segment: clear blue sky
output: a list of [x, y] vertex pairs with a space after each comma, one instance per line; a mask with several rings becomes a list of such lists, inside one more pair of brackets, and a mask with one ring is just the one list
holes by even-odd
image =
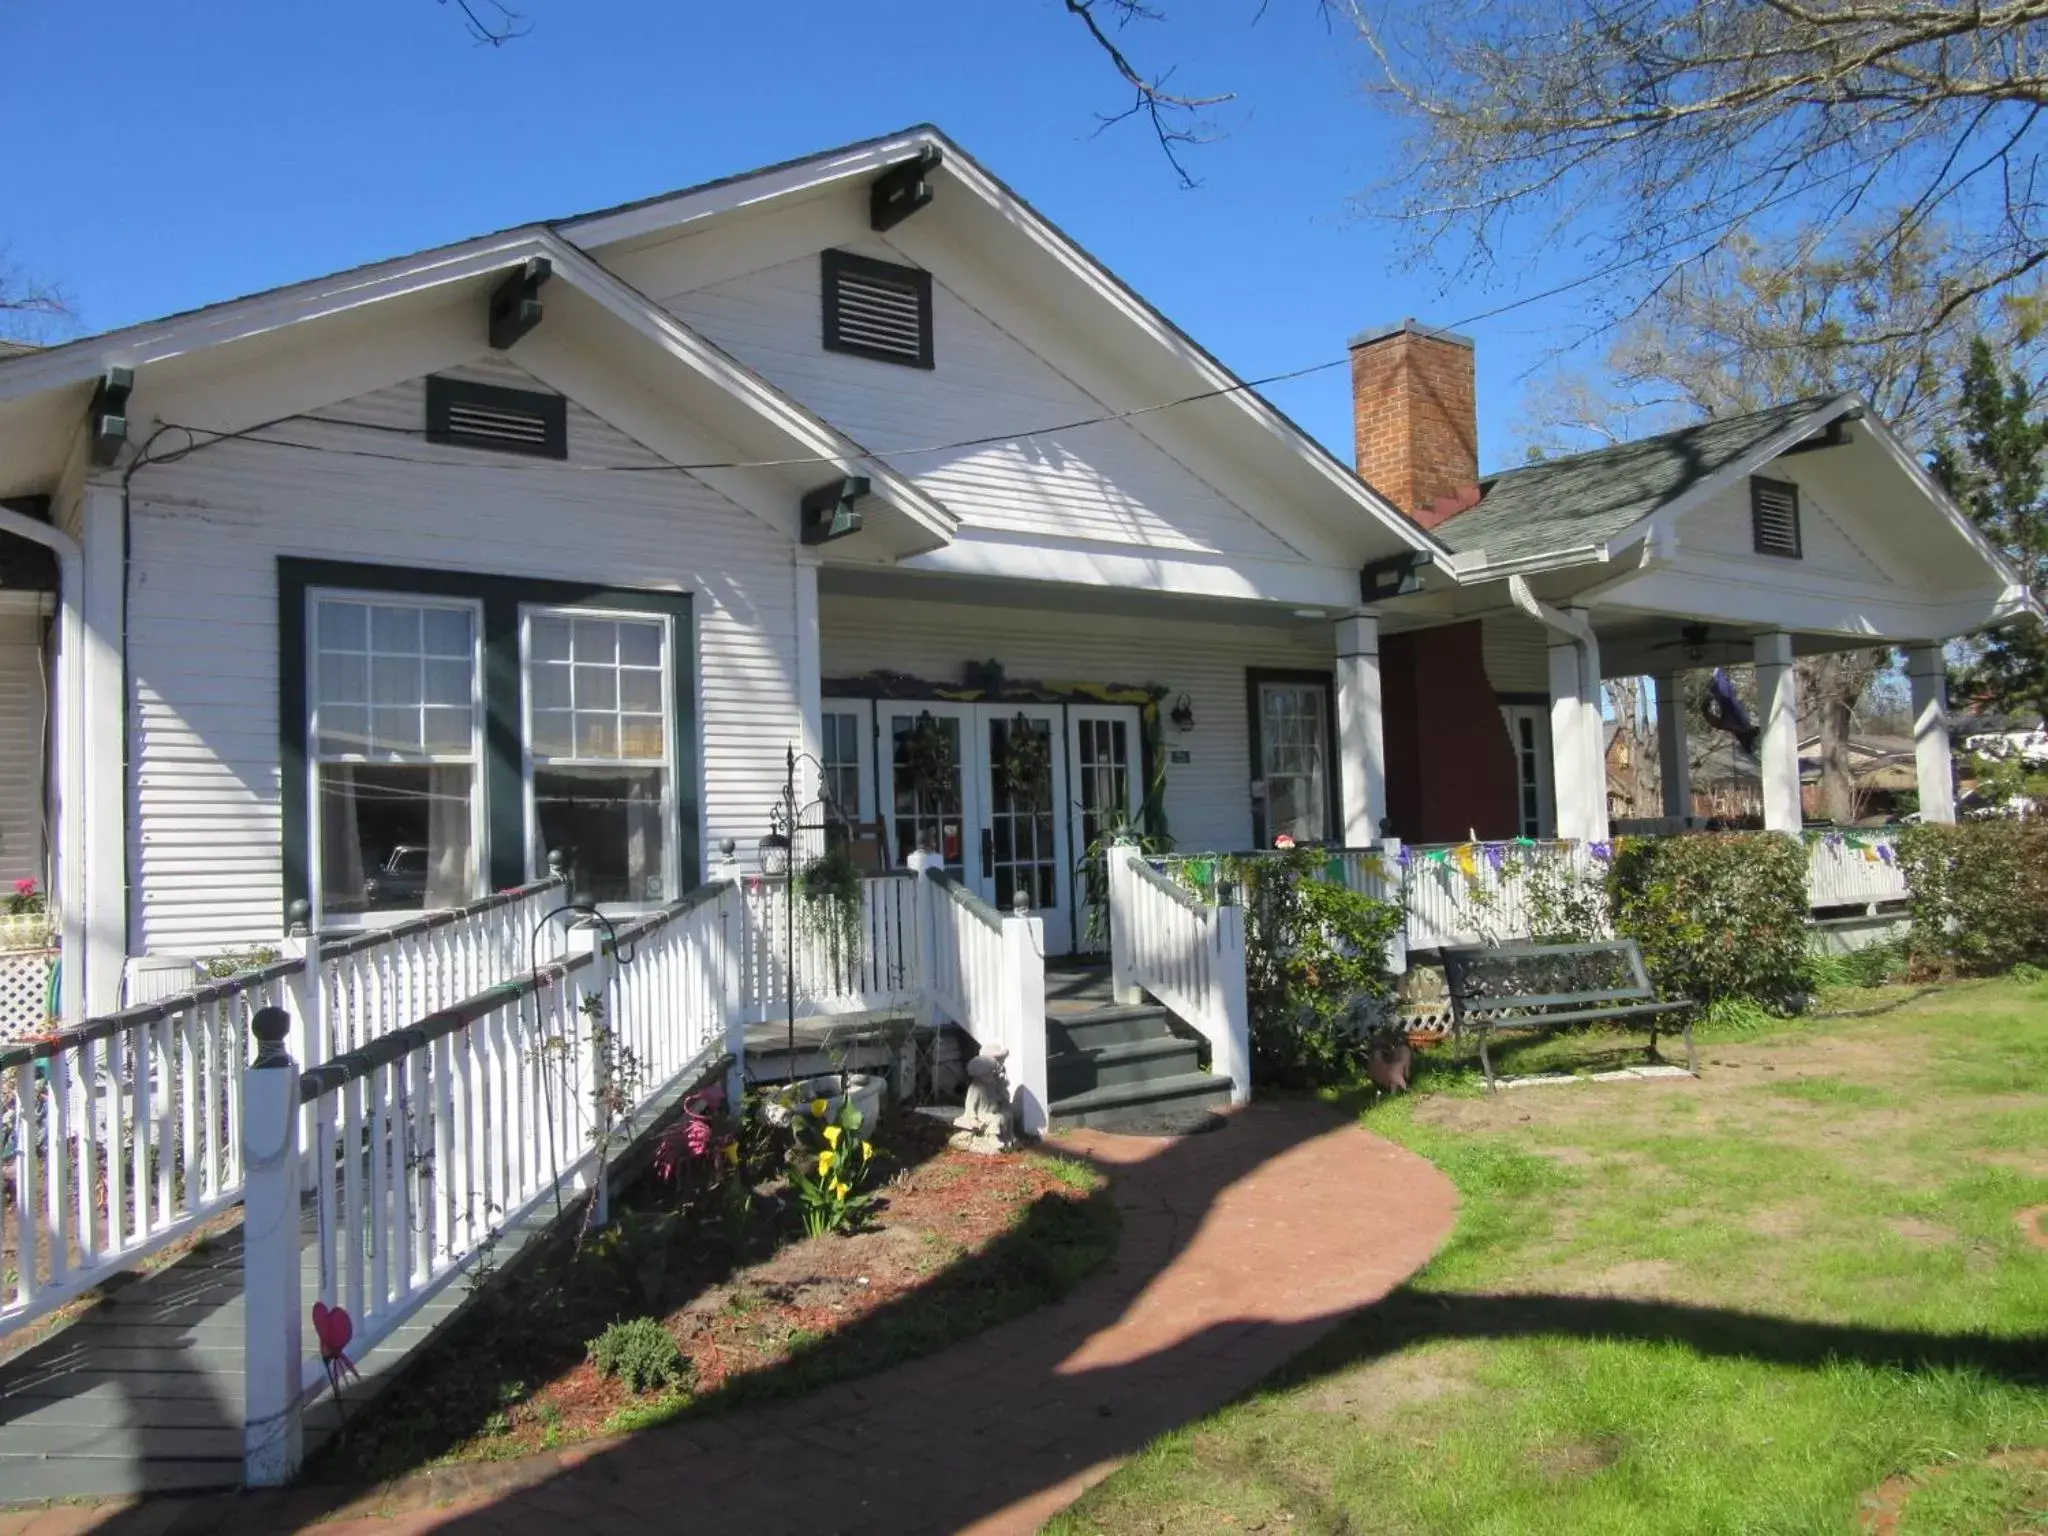
[[[1256, 377], [1339, 355], [1353, 331], [1406, 315], [1453, 323], [1565, 275], [1544, 265], [1483, 287], [1405, 269], [1393, 227], [1356, 213], [1353, 199], [1387, 172], [1396, 138], [1361, 89], [1367, 62], [1354, 38], [1322, 29], [1308, 0], [1273, 0], [1256, 26], [1254, 0], [1165, 0], [1173, 21], [1126, 34], [1142, 59], [1176, 63], [1185, 88], [1239, 92], [1217, 115], [1225, 136], [1188, 154], [1201, 187], [1182, 190], [1142, 123], [1095, 132], [1096, 115], [1125, 105], [1125, 93], [1057, 0], [884, 0], [715, 6], [682, 0], [520, 0], [532, 32], [503, 49], [473, 44], [454, 6], [431, 0], [207, 0], [198, 4], [0, 0], [0, 139], [11, 146], [0, 192], [0, 244], [24, 273], [62, 285], [84, 330], [97, 331], [530, 220], [603, 207], [923, 121], [937, 123], [1240, 373]], [[1525, 381], [1578, 316], [1568, 298], [1465, 327], [1478, 341], [1482, 455], [1489, 468], [1516, 459]], [[1341, 370], [1272, 390], [1277, 402], [1349, 460], [1348, 382]]]

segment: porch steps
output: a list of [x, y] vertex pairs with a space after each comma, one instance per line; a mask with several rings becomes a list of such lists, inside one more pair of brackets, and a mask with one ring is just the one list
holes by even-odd
[[1106, 973], [1067, 973], [1048, 978], [1048, 1111], [1054, 1129], [1086, 1127], [1155, 1134], [1176, 1134], [1205, 1129], [1216, 1122], [1212, 1112], [1230, 1103], [1231, 1082], [1205, 1069], [1203, 1041], [1181, 1030], [1167, 1008], [1151, 1004], [1119, 1005], [1110, 1000]]

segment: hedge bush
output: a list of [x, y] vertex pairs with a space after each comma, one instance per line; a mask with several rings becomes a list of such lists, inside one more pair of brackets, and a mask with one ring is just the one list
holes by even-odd
[[2048, 823], [1999, 818], [1948, 825], [1926, 824], [1905, 828], [1897, 842], [1898, 855], [1911, 892], [1910, 954], [1916, 970], [1938, 972], [1991, 972], [2048, 959]]
[[1629, 838], [1617, 843], [1608, 882], [1616, 934], [1637, 940], [1656, 988], [1665, 996], [1686, 996], [1707, 1009], [1723, 999], [1746, 999], [1770, 1009], [1793, 1010], [1804, 1000], [1805, 982], [1808, 856], [1800, 840], [1781, 833]]
[[600, 1336], [588, 1342], [588, 1357], [601, 1375], [619, 1378], [632, 1392], [638, 1393], [687, 1385], [692, 1365], [682, 1354], [677, 1343], [661, 1322], [649, 1316], [610, 1324]]

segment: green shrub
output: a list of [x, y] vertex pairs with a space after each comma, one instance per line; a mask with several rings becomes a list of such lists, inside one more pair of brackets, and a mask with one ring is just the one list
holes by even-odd
[[1781, 833], [1631, 838], [1618, 843], [1609, 878], [1616, 933], [1637, 940], [1656, 988], [1665, 996], [1687, 996], [1707, 1009], [1723, 999], [1740, 998], [1769, 1009], [1795, 1009], [1805, 995], [1808, 854], [1800, 840]]
[[1361, 1066], [1367, 1049], [1366, 1034], [1393, 996], [1395, 981], [1387, 966], [1387, 948], [1406, 920], [1400, 906], [1354, 892], [1331, 875], [1328, 852], [1304, 848], [1228, 862], [1223, 875], [1243, 883], [1247, 930], [1247, 987], [1254, 1082], [1280, 1087], [1311, 1088], [1342, 1080]]
[[1924, 824], [1903, 829], [1897, 852], [1911, 892], [1911, 956], [1917, 969], [1941, 972], [1993, 972], [2048, 958], [2048, 823], [1999, 818], [1948, 825]]
[[612, 1324], [588, 1345], [588, 1356], [601, 1375], [619, 1378], [634, 1393], [681, 1386], [686, 1382], [692, 1369], [673, 1338], [659, 1321], [646, 1317]]

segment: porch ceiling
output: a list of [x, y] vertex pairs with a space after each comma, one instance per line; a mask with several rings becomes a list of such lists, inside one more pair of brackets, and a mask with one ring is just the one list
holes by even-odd
[[820, 594], [999, 608], [1050, 615], [1114, 615], [1327, 632], [1340, 610], [1124, 587], [1118, 588], [877, 567], [826, 565], [819, 570]]

